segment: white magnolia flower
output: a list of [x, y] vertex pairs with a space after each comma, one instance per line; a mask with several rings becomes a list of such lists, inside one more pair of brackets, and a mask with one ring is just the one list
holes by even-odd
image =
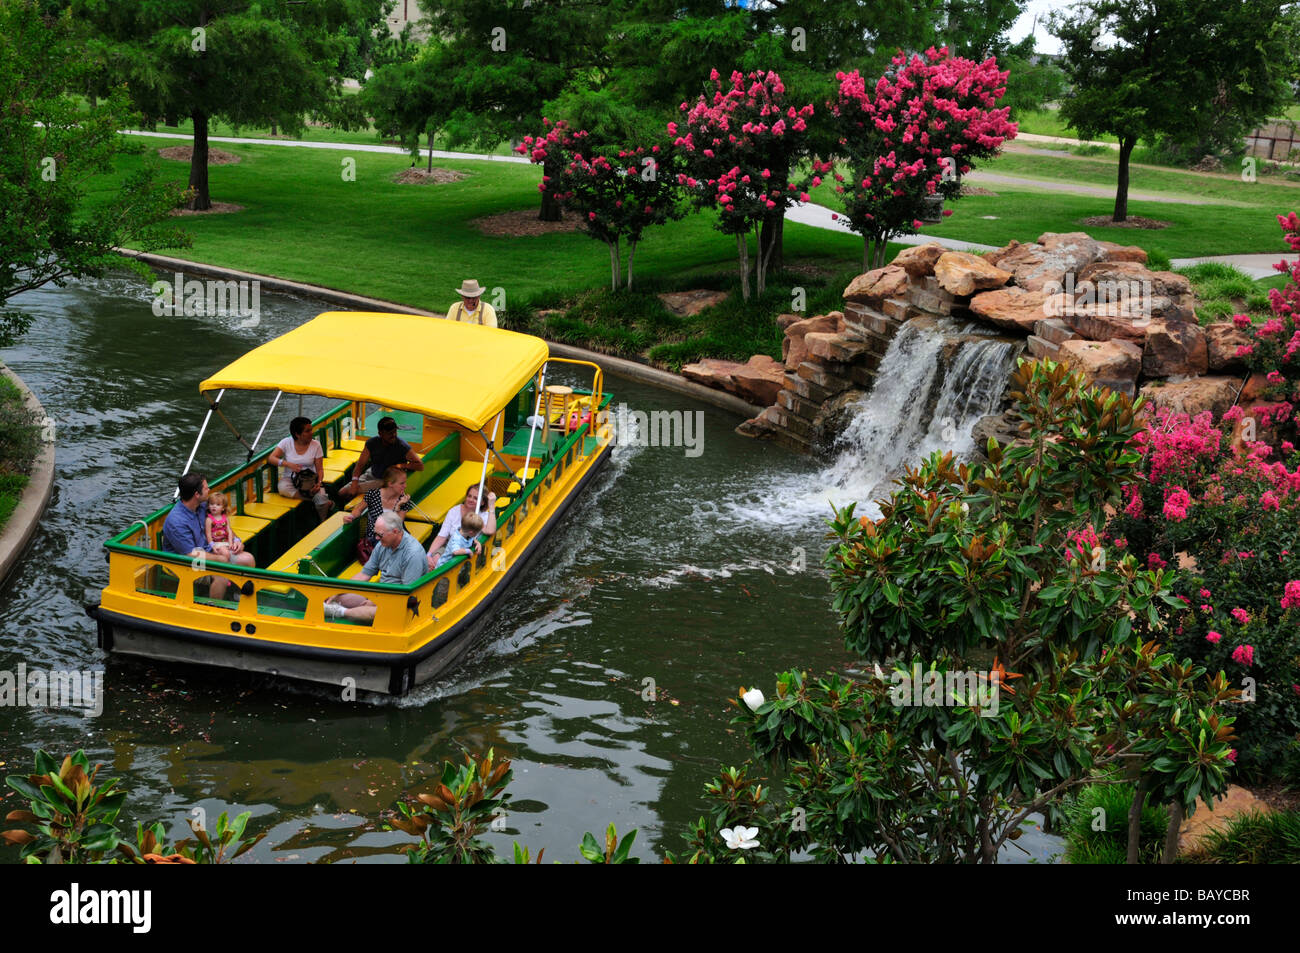
[[765, 698], [760, 689], [753, 688], [743, 694], [742, 699], [751, 711], [755, 711], [764, 704]]
[[747, 850], [760, 846], [755, 838], [758, 832], [758, 828], [745, 828], [739, 826], [733, 829], [727, 828], [720, 831], [721, 835], [730, 849], [740, 849]]

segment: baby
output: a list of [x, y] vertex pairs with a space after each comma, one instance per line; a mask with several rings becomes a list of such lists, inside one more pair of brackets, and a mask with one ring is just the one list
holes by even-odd
[[212, 546], [213, 556], [223, 561], [230, 561], [230, 533], [228, 515], [228, 499], [222, 492], [212, 492], [207, 501], [207, 517], [205, 523], [205, 531], [208, 542]]
[[445, 546], [442, 551], [435, 569], [457, 556], [471, 553], [475, 547], [477, 538], [483, 527], [483, 518], [475, 512], [463, 518], [459, 531], [451, 533]]

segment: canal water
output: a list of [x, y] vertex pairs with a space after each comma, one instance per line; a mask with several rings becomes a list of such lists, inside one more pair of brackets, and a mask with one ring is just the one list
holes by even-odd
[[[245, 352], [327, 309], [317, 301], [266, 294], [256, 327], [237, 317], [157, 317], [149, 285], [132, 276], [33, 291], [14, 302], [34, 316], [32, 331], [3, 358], [38, 393], [55, 422], [58, 444], [54, 498], [28, 553], [0, 592], [0, 669], [104, 670], [104, 711], [92, 718], [70, 710], [0, 707], [0, 775], [29, 772], [37, 747], [58, 755], [82, 748], [129, 792], [120, 827], [161, 820], [174, 838], [187, 835], [186, 818], [252, 811], [254, 828], [270, 834], [247, 858], [252, 862], [402, 862], [411, 837], [383, 829], [383, 818], [403, 796], [429, 790], [444, 759], [493, 748], [514, 763], [513, 804], [504, 830], [486, 837], [505, 856], [516, 841], [555, 860], [575, 861], [584, 832], [639, 830], [634, 853], [647, 861], [681, 849], [688, 825], [706, 811], [702, 786], [723, 766], [740, 764], [750, 752], [728, 725], [739, 686], [772, 689], [775, 673], [791, 668], [848, 671], [857, 660], [842, 648], [822, 563], [829, 503], [863, 489], [842, 475], [852, 462], [825, 465], [734, 434], [736, 417], [688, 399], [612, 377], [606, 385], [630, 411], [678, 410], [703, 422], [700, 447], [623, 446], [548, 541], [546, 553], [504, 599], [487, 633], [451, 676], [397, 701], [342, 702], [335, 690], [228, 672], [104, 658], [84, 610], [108, 579], [102, 540], [169, 500], [206, 409], [198, 382]], [[214, 476], [244, 460], [244, 449], [214, 420], [194, 467]], [[269, 406], [268, 394], [242, 394], [226, 401], [229, 414], [251, 439]], [[285, 398], [260, 445], [282, 438], [299, 402]], [[1058, 841], [1034, 833], [1020, 840], [1039, 861], [1059, 852]], [[329, 402], [307, 397], [303, 410], [314, 417]], [[371, 341], [366, 345], [401, 352], [402, 341]], [[6, 789], [0, 809], [18, 808], [19, 797]], [[16, 849], [2, 848], [0, 862], [16, 861]]]

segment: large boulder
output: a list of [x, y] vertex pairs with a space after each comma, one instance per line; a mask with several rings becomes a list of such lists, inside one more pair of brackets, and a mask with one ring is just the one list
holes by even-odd
[[996, 266], [1013, 271], [1016, 285], [1028, 290], [1053, 292], [1061, 289], [1066, 273], [1078, 273], [1084, 266], [1105, 259], [1105, 250], [1102, 245], [1081, 232], [1071, 233], [1046, 233], [1040, 237], [1037, 243], [1018, 246], [1000, 258]]
[[1233, 378], [1220, 376], [1207, 376], [1178, 381], [1153, 381], [1143, 385], [1140, 393], [1158, 407], [1163, 407], [1192, 416], [1207, 410], [1219, 417], [1233, 405], [1239, 383]]
[[1237, 347], [1253, 343], [1250, 332], [1236, 327], [1230, 322], [1215, 322], [1203, 327], [1206, 338], [1207, 348], [1208, 368], [1212, 371], [1245, 369], [1245, 359], [1237, 356]]
[[1072, 331], [1085, 338], [1097, 341], [1120, 339], [1142, 342], [1152, 324], [1150, 316], [1140, 310], [1133, 310], [1119, 305], [1075, 304], [1067, 296], [1062, 294], [1050, 297], [1047, 301], [1048, 315], [1059, 316]]
[[811, 332], [804, 335], [804, 341], [808, 355], [813, 359], [841, 363], [851, 363], [872, 346], [868, 342], [848, 337], [844, 334], [832, 332]]
[[728, 292], [703, 289], [661, 293], [656, 295], [670, 311], [679, 316], [693, 316], [705, 309], [721, 303], [728, 297]]
[[903, 268], [912, 279], [920, 279], [934, 274], [935, 265], [939, 258], [947, 251], [943, 246], [934, 242], [910, 247], [905, 249], [897, 255], [892, 264]]
[[705, 358], [695, 363], [684, 365], [681, 370], [682, 375], [689, 380], [720, 390], [731, 391], [731, 375], [733, 371], [743, 366], [740, 362], [709, 358]]
[[[1123, 301], [1138, 301], [1149, 302], [1148, 309], [1154, 319], [1164, 319], [1172, 316], [1177, 320], [1194, 320], [1194, 295], [1188, 278], [1172, 272], [1153, 272], [1140, 263], [1133, 261], [1103, 261], [1084, 266], [1075, 276], [1076, 300], [1091, 292], [1091, 297], [1099, 303]], [[1172, 309], [1176, 309], [1181, 313], [1171, 316]]]
[[810, 332], [827, 332], [834, 333], [840, 330], [836, 317], [832, 315], [819, 315], [796, 322], [787, 327], [783, 345], [784, 366], [789, 370], [793, 370], [808, 357], [805, 335]]
[[1208, 369], [1206, 337], [1199, 325], [1189, 322], [1154, 322], [1147, 332], [1142, 355], [1142, 373], [1148, 377], [1162, 377], [1204, 375]]
[[1108, 241], [1100, 241], [1099, 243], [1105, 251], [1105, 257], [1107, 261], [1125, 261], [1134, 262], [1145, 265], [1148, 261], [1148, 253], [1139, 246], [1124, 246]]
[[1013, 274], [992, 265], [983, 258], [969, 253], [948, 251], [942, 254], [935, 263], [934, 274], [940, 287], [951, 294], [961, 297], [970, 296], [977, 291], [1001, 287], [1009, 282]]
[[785, 366], [768, 355], [754, 355], [747, 363], [736, 368], [731, 373], [732, 392], [752, 403], [761, 406], [767, 406], [775, 403], [785, 381]]
[[985, 321], [998, 327], [1032, 334], [1036, 325], [1045, 318], [1047, 295], [1040, 291], [1031, 291], [1015, 286], [1010, 286], [980, 293], [972, 297], [969, 308], [974, 314]]
[[907, 291], [908, 273], [902, 266], [891, 264], [858, 276], [852, 280], [845, 290], [843, 296], [846, 301], [865, 304], [879, 308], [885, 299], [899, 296]]
[[1131, 396], [1135, 393], [1136, 381], [1142, 365], [1142, 349], [1132, 342], [1122, 340], [1102, 341], [1072, 340], [1060, 345], [1059, 358], [1081, 372], [1090, 383], [1125, 392]]

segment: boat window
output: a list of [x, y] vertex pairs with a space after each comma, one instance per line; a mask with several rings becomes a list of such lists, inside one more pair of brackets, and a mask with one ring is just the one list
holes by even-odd
[[292, 587], [267, 586], [258, 590], [256, 596], [257, 614], [295, 619], [304, 619], [308, 600], [304, 593]]
[[238, 605], [238, 591], [235, 585], [229, 582], [223, 587], [216, 583], [219, 577], [209, 576], [203, 576], [195, 579], [192, 585], [192, 595], [194, 603], [211, 607], [232, 610], [236, 609]]
[[165, 566], [157, 564], [149, 564], [142, 567], [135, 572], [135, 589], [137, 593], [175, 600], [179, 587], [179, 579], [177, 575]]

